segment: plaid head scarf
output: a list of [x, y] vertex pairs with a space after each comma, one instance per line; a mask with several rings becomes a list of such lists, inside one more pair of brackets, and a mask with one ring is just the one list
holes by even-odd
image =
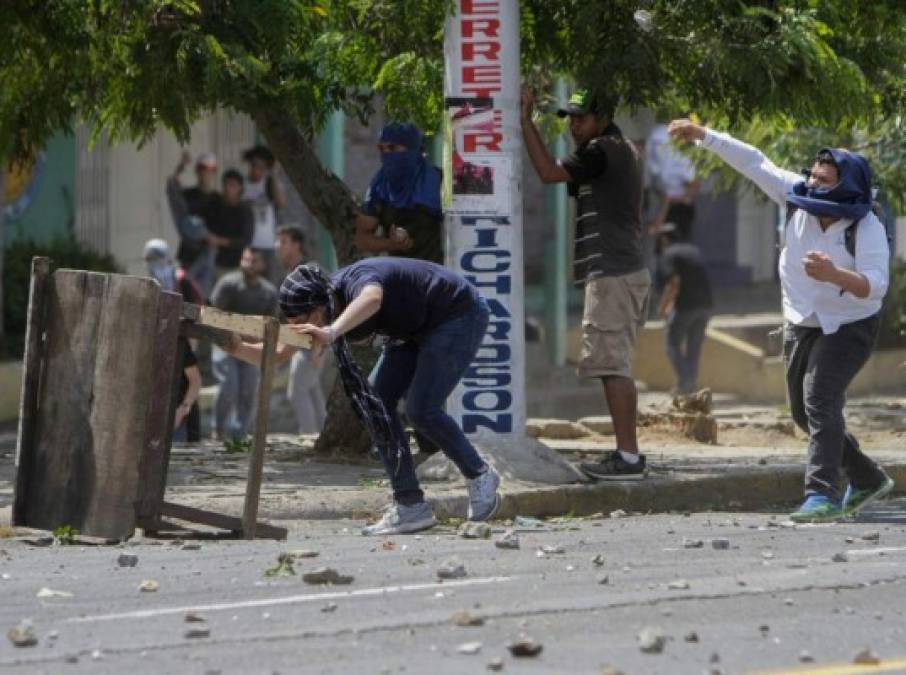
[[[383, 403], [373, 390], [367, 379], [354, 360], [345, 337], [337, 335], [332, 346], [345, 392], [352, 402], [356, 414], [364, 422], [375, 445], [387, 453], [393, 452], [397, 458], [397, 470], [404, 448], [403, 439], [397, 438], [394, 432], [390, 417]], [[317, 265], [300, 265], [284, 279], [279, 292], [279, 303], [284, 314], [288, 319], [307, 314], [320, 307], [325, 307], [328, 323], [336, 317], [333, 286]]]

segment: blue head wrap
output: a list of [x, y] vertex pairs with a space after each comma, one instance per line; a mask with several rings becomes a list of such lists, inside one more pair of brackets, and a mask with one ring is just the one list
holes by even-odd
[[372, 211], [376, 202], [381, 202], [397, 208], [410, 208], [420, 205], [439, 213], [441, 209], [440, 198], [440, 172], [428, 162], [422, 153], [422, 134], [416, 126], [410, 123], [393, 122], [384, 127], [380, 136], [380, 143], [395, 143], [405, 147], [405, 151], [382, 153], [381, 157], [382, 165], [372, 180], [365, 198], [365, 208]]
[[819, 187], [809, 187], [805, 181], [798, 182], [789, 190], [786, 196], [787, 203], [814, 215], [858, 220], [864, 217], [872, 207], [872, 173], [868, 161], [860, 154], [838, 149], [826, 148], [821, 151], [830, 153], [836, 163], [840, 180], [837, 185], [831, 188]]

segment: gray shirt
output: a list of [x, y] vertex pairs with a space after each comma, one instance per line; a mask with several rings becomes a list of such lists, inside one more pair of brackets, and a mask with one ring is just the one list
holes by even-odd
[[248, 315], [271, 316], [276, 316], [278, 307], [278, 296], [275, 287], [266, 279], [260, 276], [252, 286], [247, 282], [241, 270], [236, 270], [224, 275], [216, 284], [212, 293], [212, 304], [219, 309], [230, 312]]

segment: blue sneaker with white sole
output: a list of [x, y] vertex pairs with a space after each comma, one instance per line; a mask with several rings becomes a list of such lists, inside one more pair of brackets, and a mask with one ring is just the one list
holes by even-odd
[[810, 495], [800, 507], [798, 510], [790, 514], [790, 520], [799, 523], [833, 522], [841, 519], [844, 514], [840, 504], [836, 501], [824, 495]]

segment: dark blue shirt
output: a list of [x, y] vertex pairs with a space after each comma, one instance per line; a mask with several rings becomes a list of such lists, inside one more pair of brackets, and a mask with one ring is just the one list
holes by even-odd
[[407, 339], [414, 338], [469, 310], [477, 300], [478, 292], [465, 278], [438, 264], [428, 261], [387, 256], [364, 259], [341, 269], [332, 276], [331, 280], [340, 297], [340, 312], [368, 285], [380, 285], [383, 291], [383, 299], [379, 312], [348, 333], [349, 340], [360, 340], [375, 333], [395, 339]]

